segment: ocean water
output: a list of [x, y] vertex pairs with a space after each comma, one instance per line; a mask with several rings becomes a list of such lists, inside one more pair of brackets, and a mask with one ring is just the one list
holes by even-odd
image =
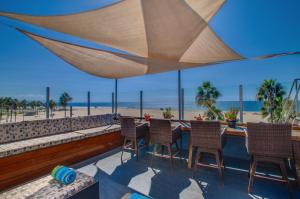
[[[144, 102], [143, 107], [144, 105], [144, 109], [158, 109], [163, 108], [170, 107], [175, 110], [177, 109], [177, 102], [172, 103], [160, 102]], [[240, 104], [239, 105], [239, 101], [217, 101], [216, 106], [220, 109], [224, 111], [226, 111], [233, 107], [239, 108]], [[244, 106], [244, 111], [255, 112], [260, 111], [260, 109], [262, 105], [260, 102], [254, 101], [245, 101], [243, 102]], [[123, 108], [139, 108], [140, 106], [139, 102], [118, 102], [118, 107]], [[204, 109], [200, 107], [195, 105], [194, 102], [186, 102], [184, 106], [185, 110], [201, 110]], [[111, 102], [91, 102], [91, 107], [111, 107]], [[69, 104], [72, 106], [77, 107], [86, 107], [88, 103], [80, 102], [74, 102]]]

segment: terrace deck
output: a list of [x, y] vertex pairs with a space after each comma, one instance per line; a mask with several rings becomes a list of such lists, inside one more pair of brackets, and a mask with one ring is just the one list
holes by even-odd
[[[228, 141], [224, 149], [225, 162], [226, 168], [224, 172], [224, 186], [219, 182], [219, 178], [215, 169], [197, 169], [195, 177], [193, 179], [192, 170], [187, 168], [187, 144], [188, 134], [185, 134], [185, 140], [184, 144], [186, 160], [175, 159], [174, 169], [172, 170], [168, 159], [155, 158], [153, 164], [153, 168], [150, 167], [149, 154], [144, 153], [138, 162], [130, 154], [125, 152], [124, 159], [127, 159], [123, 165], [120, 160], [121, 151], [117, 149], [85, 161], [76, 166], [83, 166], [89, 164], [94, 164], [99, 168], [100, 190], [100, 199], [118, 199], [127, 193], [136, 191], [154, 198], [173, 199], [179, 198], [184, 199], [202, 198], [213, 199], [226, 199], [261, 198], [280, 199], [289, 198], [288, 190], [285, 185], [277, 182], [269, 181], [255, 180], [252, 194], [247, 194], [248, 178], [248, 170], [249, 162], [246, 150], [243, 146], [244, 142], [243, 138], [235, 136], [228, 137]], [[264, 168], [257, 170], [270, 175], [279, 175], [276, 168]], [[294, 198], [300, 198], [300, 193], [296, 187], [295, 180], [291, 176]], [[156, 175], [153, 169], [158, 173]]]

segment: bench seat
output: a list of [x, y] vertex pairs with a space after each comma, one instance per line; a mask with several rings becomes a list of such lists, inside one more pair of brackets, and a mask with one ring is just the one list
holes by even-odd
[[74, 132], [69, 132], [71, 133], [66, 133], [48, 136], [19, 141], [3, 144], [0, 145], [0, 158], [13, 155], [19, 154], [25, 152], [31, 151], [47, 147], [53, 146], [78, 140], [83, 139], [85, 136], [81, 134]]
[[[23, 199], [27, 198], [38, 199], [46, 199], [57, 198], [62, 199], [71, 198], [77, 194], [87, 189], [92, 186], [96, 183], [94, 177], [93, 177], [81, 172], [77, 171], [77, 176], [76, 180], [72, 183], [68, 185], [63, 185], [54, 180], [50, 175], [32, 181], [22, 185], [6, 191], [0, 194], [0, 198], [5, 199]], [[97, 182], [96, 193], [98, 195], [99, 186]], [[99, 198], [99, 196], [95, 196], [94, 198]]]
[[24, 140], [12, 142], [10, 143], [0, 144], [0, 158], [18, 154], [43, 148], [49, 147], [74, 141], [81, 140], [85, 138], [92, 137], [108, 133], [114, 132], [120, 130], [120, 125], [105, 125], [107, 126], [103, 126], [89, 129], [81, 130], [80, 130], [73, 132], [59, 134], [35, 138]]
[[74, 131], [77, 133], [84, 135], [86, 137], [92, 137], [100, 135], [107, 133], [109, 133], [121, 130], [121, 126], [117, 124], [112, 124], [114, 125], [109, 125], [93, 128], [81, 130]]

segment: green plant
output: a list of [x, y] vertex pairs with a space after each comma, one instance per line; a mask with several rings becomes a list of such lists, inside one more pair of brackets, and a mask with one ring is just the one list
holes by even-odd
[[60, 104], [64, 109], [65, 113], [65, 118], [66, 116], [66, 108], [69, 102], [72, 101], [72, 97], [66, 92], [65, 92], [60, 96], [59, 100]]
[[162, 110], [164, 111], [162, 112], [164, 119], [170, 119], [174, 117], [173, 113], [172, 115], [172, 111], [171, 107], [168, 107]]
[[51, 113], [52, 116], [54, 110], [56, 106], [56, 102], [54, 100], [50, 100], [49, 102], [49, 106]]
[[282, 112], [283, 98], [285, 94], [285, 92], [282, 85], [275, 80], [269, 79], [271, 80], [264, 80], [260, 87], [259, 88], [256, 97], [257, 100], [263, 103], [263, 105], [261, 109], [261, 111], [263, 118], [267, 118], [271, 123], [278, 123], [281, 117]]
[[223, 117], [221, 111], [215, 106], [216, 102], [216, 101], [221, 95], [221, 94], [217, 89], [217, 88], [212, 85], [209, 81], [205, 81], [207, 82], [203, 82], [203, 84], [197, 88], [197, 92], [195, 100], [196, 104], [196, 105], [205, 107], [207, 109], [204, 113], [204, 116], [207, 118], [205, 119], [211, 120], [222, 119]]
[[230, 110], [224, 114], [226, 120], [229, 121], [237, 121], [237, 117], [239, 112], [239, 109], [237, 108], [230, 108]]

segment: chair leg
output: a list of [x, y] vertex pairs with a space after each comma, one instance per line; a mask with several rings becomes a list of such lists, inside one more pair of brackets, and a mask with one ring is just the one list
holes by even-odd
[[175, 143], [176, 148], [176, 152], [178, 152], [180, 159], [182, 159], [181, 148], [179, 146], [177, 140]]
[[218, 173], [221, 179], [221, 183], [223, 186], [224, 183], [222, 170], [222, 166], [220, 154], [220, 151], [218, 151], [216, 153], [215, 152], [216, 160], [218, 168]]
[[157, 144], [153, 144], [153, 150], [150, 161], [150, 167], [152, 167], [153, 163], [153, 159], [155, 155], [157, 146]]
[[136, 157], [136, 161], [138, 161], [139, 157], [138, 143], [136, 138], [134, 142], [135, 144], [135, 149]]
[[224, 171], [226, 167], [225, 165], [223, 153], [222, 149], [220, 152], [221, 162], [222, 167], [223, 165]]
[[252, 165], [251, 163], [250, 176], [248, 188], [248, 192], [249, 194], [252, 190], [254, 178], [256, 176], [254, 176], [256, 172], [256, 168], [257, 164], [256, 160], [253, 160]]
[[123, 165], [123, 160], [122, 157], [123, 159], [123, 154], [126, 144], [127, 140], [128, 139], [124, 138], [124, 142], [122, 147], [121, 158], [121, 162]]
[[282, 176], [282, 178], [285, 182], [286, 180], [286, 184], [289, 191], [289, 193], [291, 193], [291, 189], [287, 173], [286, 166], [284, 160], [282, 160], [279, 165], [280, 167], [281, 172]]
[[248, 179], [250, 176], [251, 169], [253, 162], [253, 157], [251, 154], [250, 161], [248, 171]]
[[168, 147], [168, 149], [170, 157], [171, 168], [173, 169], [173, 155], [172, 148], [172, 144], [169, 144]]
[[201, 152], [199, 148], [198, 148], [196, 153], [194, 166], [193, 169], [193, 178], [195, 178], [195, 173], [197, 168], [197, 164], [199, 163], [201, 155]]
[[163, 157], [164, 153], [164, 149], [165, 149], [164, 145], [161, 145], [161, 154]]
[[183, 150], [183, 142], [182, 135], [181, 133], [180, 140], [180, 150]]

